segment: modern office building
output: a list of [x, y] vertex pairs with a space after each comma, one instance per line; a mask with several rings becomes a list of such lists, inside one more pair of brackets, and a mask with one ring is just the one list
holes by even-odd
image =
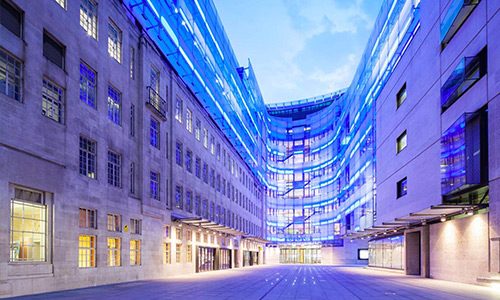
[[0, 297], [272, 263], [364, 264], [429, 277], [472, 283], [494, 281], [500, 270], [500, 150], [500, 123], [498, 37], [500, 2], [492, 0], [385, 0], [352, 82], [346, 89], [292, 102], [265, 105], [252, 66], [238, 64], [212, 0], [0, 0], [0, 159]]

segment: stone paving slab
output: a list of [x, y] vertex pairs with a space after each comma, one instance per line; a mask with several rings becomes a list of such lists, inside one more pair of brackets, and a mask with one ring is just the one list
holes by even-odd
[[120, 299], [171, 299], [180, 300], [201, 299], [205, 300], [238, 299], [248, 300], [277, 299], [375, 299], [427, 299], [431, 300], [468, 299], [500, 299], [500, 290], [482, 286], [470, 285], [445, 281], [421, 278], [357, 267], [330, 266], [316, 265], [274, 265], [228, 270], [181, 276], [161, 280], [141, 281], [109, 285], [13, 298], [16, 299]]

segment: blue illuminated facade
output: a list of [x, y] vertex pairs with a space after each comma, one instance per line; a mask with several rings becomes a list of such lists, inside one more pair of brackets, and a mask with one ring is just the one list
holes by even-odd
[[384, 2], [366, 49], [352, 83], [348, 89], [321, 96], [282, 104], [265, 106], [251, 64], [244, 68], [238, 64], [213, 3], [209, 0], [186, 1], [182, 0], [124, 0], [126, 4], [161, 50], [178, 74], [190, 88], [220, 127], [263, 185], [267, 188], [267, 239], [273, 243], [321, 243], [334, 244], [341, 243], [341, 237], [349, 232], [362, 230], [371, 226], [376, 217], [375, 170], [376, 162], [374, 152], [375, 121], [374, 101], [399, 61], [420, 25], [418, 0], [397, 0]]

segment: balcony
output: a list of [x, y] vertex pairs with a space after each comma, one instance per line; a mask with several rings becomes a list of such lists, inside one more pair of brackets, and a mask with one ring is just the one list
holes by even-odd
[[166, 115], [167, 109], [167, 103], [152, 87], [148, 86], [147, 88], [148, 94], [148, 96], [146, 100], [146, 106], [150, 108], [155, 113], [164, 121], [166, 121], [167, 113]]
[[442, 21], [440, 31], [441, 29], [441, 43], [443, 49], [450, 41], [456, 33], [460, 27], [478, 4], [479, 4], [480, 0], [453, 0], [445, 14]]
[[487, 66], [486, 62], [487, 52], [485, 46], [477, 55], [470, 57], [464, 57], [460, 62], [441, 88], [441, 102], [442, 112], [446, 111], [451, 105], [455, 102], [470, 88], [486, 74], [487, 70], [486, 66]]

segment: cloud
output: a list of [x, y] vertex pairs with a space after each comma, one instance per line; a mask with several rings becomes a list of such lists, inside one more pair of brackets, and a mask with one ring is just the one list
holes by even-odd
[[329, 91], [334, 91], [339, 90], [346, 87], [350, 84], [359, 60], [359, 55], [355, 54], [351, 54], [347, 56], [347, 61], [340, 67], [335, 69], [330, 72], [326, 72], [323, 70], [318, 69], [309, 75], [309, 80], [317, 81], [325, 85]]

